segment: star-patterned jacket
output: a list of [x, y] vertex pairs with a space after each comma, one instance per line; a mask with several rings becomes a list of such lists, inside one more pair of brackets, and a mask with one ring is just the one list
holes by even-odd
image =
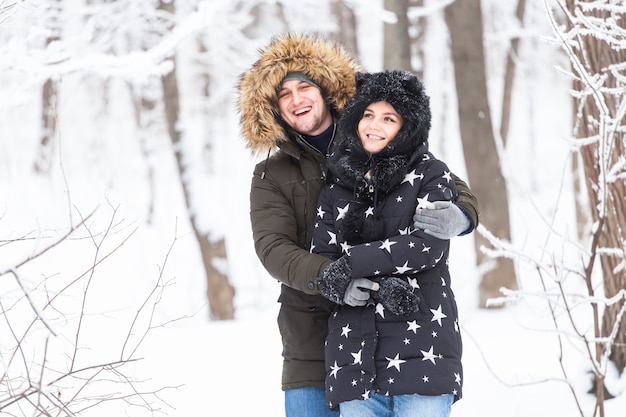
[[[427, 143], [423, 144], [400, 164], [393, 163], [393, 158], [364, 161], [351, 161], [351, 167], [347, 168], [346, 159], [336, 158], [334, 167], [330, 162], [329, 167], [335, 176], [334, 181], [322, 190], [317, 211], [318, 220], [313, 233], [312, 251], [334, 259], [347, 254], [354, 278], [394, 276], [406, 278], [420, 299], [418, 311], [407, 317], [396, 316], [372, 301], [365, 307], [338, 306], [330, 318], [325, 350], [327, 406], [335, 410], [341, 402], [357, 399], [367, 399], [372, 392], [388, 395], [411, 394], [431, 395], [452, 394], [459, 400], [462, 393], [462, 344], [458, 322], [458, 313], [448, 268], [449, 241], [438, 239], [412, 228], [412, 217], [416, 208], [436, 200], [453, 200], [456, 196], [456, 188], [447, 165], [427, 152]], [[349, 217], [347, 213], [357, 213], [365, 218], [377, 216], [382, 220], [384, 233], [380, 240], [355, 244], [347, 242], [342, 224]], [[360, 184], [362, 176], [357, 173], [368, 169], [385, 178], [384, 170], [396, 178], [398, 171], [404, 176], [386, 183], [379, 181], [374, 188], [371, 181]]]

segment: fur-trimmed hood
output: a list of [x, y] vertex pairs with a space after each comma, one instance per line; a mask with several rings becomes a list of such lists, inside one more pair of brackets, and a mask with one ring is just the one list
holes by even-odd
[[319, 36], [291, 34], [286, 34], [274, 38], [266, 48], [260, 51], [260, 56], [250, 69], [241, 75], [238, 85], [238, 109], [240, 116], [241, 132], [247, 142], [247, 146], [255, 153], [260, 153], [275, 149], [281, 142], [289, 139], [278, 113], [277, 90], [286, 75], [290, 72], [298, 71], [303, 73], [321, 88], [323, 94], [334, 112], [340, 112], [348, 100], [355, 92], [355, 73], [362, 71], [360, 66], [341, 46]]

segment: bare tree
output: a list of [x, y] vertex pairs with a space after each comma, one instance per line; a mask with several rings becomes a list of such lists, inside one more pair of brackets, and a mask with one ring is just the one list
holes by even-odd
[[[626, 10], [616, 7], [608, 0], [591, 3], [577, 0], [558, 1], [566, 17], [567, 32], [557, 32], [570, 58], [575, 102], [575, 118], [574, 135], [578, 139], [580, 158], [582, 162], [591, 219], [593, 224], [591, 240], [602, 270], [604, 290], [607, 297], [614, 297], [626, 288], [626, 206], [626, 170], [624, 162], [626, 151], [626, 70], [623, 64], [626, 60], [626, 49], [623, 45], [626, 40], [622, 23], [626, 18]], [[617, 336], [612, 344], [607, 347], [610, 358], [621, 373], [626, 367], [626, 323], [618, 314], [624, 307], [618, 303], [606, 307], [603, 312], [600, 337], [609, 337], [618, 325]], [[602, 353], [599, 345], [598, 356]], [[598, 396], [602, 392], [599, 385]]]
[[[518, 248], [481, 229], [493, 248], [484, 250], [488, 256], [513, 258], [531, 266], [536, 273], [543, 291], [505, 291], [506, 298], [491, 302], [536, 298], [546, 300], [560, 351], [558, 358], [563, 382], [568, 385], [581, 416], [605, 417], [605, 401], [612, 396], [604, 384], [612, 362], [620, 373], [624, 371], [626, 302], [625, 261], [626, 181], [625, 145], [626, 119], [626, 61], [625, 34], [620, 24], [626, 16], [625, 9], [613, 7], [610, 0], [594, 2], [571, 0], [557, 0], [556, 5], [567, 23], [560, 22], [546, 0], [545, 6], [556, 37], [570, 60], [570, 69], [564, 71], [569, 79], [574, 80], [572, 92], [575, 112], [574, 142], [584, 168], [589, 202], [588, 209], [593, 225], [585, 230], [583, 238], [578, 240], [559, 230], [554, 219], [546, 219], [544, 226], [546, 238], [533, 257], [530, 247]], [[579, 397], [588, 393], [588, 383], [578, 387], [575, 380], [570, 378], [571, 369], [566, 358], [572, 354], [584, 358], [593, 378], [592, 392], [596, 399], [590, 410], [585, 410], [585, 404]]]
[[[120, 403], [145, 409], [152, 413], [167, 405], [160, 396], [169, 387], [147, 388], [147, 383], [131, 376], [130, 364], [138, 361], [137, 352], [151, 330], [167, 323], [155, 323], [155, 310], [168, 283], [164, 281], [163, 272], [169, 251], [153, 288], [148, 293], [128, 325], [126, 335], [117, 340], [110, 340], [107, 346], [113, 346], [102, 355], [91, 355], [95, 348], [85, 336], [95, 316], [89, 314], [89, 305], [94, 296], [92, 287], [97, 278], [97, 268], [117, 251], [135, 234], [133, 229], [109, 250], [107, 242], [121, 224], [116, 217], [117, 209], [112, 207], [112, 215], [104, 230], [91, 230], [92, 213], [60, 235], [47, 237], [34, 233], [26, 233], [20, 237], [2, 241], [2, 247], [43, 239], [52, 242], [22, 259], [15, 259], [6, 270], [0, 270], [3, 291], [0, 295], [0, 328], [3, 338], [0, 359], [2, 370], [0, 377], [0, 414], [15, 416], [76, 416], [112, 403]], [[45, 267], [55, 256], [51, 252], [62, 250], [72, 240], [81, 242], [87, 247], [92, 246], [93, 259], [85, 271], [75, 276], [46, 271]], [[34, 278], [31, 271], [40, 269], [44, 265], [39, 283]]]
[[[213, 239], [210, 233], [202, 229], [191, 201], [191, 193], [186, 180], [186, 168], [184, 151], [180, 129], [178, 125], [180, 111], [178, 85], [176, 77], [176, 56], [168, 58], [172, 63], [172, 70], [162, 77], [163, 96], [168, 132], [174, 152], [190, 222], [199, 245], [207, 281], [207, 293], [211, 318], [218, 320], [229, 320], [234, 318], [234, 287], [228, 282], [228, 277], [217, 265], [224, 263], [227, 257], [225, 242], [223, 238]], [[158, 8], [173, 16], [175, 4], [174, 0], [165, 1], [160, 0]]]
[[[459, 118], [463, 147], [470, 185], [481, 205], [481, 223], [494, 234], [503, 239], [511, 239], [507, 186], [503, 176], [493, 130], [490, 108], [488, 100], [483, 40], [483, 21], [480, 0], [463, 0], [454, 2], [445, 8], [445, 17], [450, 35], [458, 102]], [[500, 258], [490, 265], [489, 260], [480, 249], [488, 241], [479, 233], [474, 233], [477, 259], [478, 265], [488, 266], [483, 272], [479, 288], [479, 305], [484, 307], [488, 299], [499, 296], [501, 288], [517, 288], [517, 283], [514, 265], [511, 259]]]

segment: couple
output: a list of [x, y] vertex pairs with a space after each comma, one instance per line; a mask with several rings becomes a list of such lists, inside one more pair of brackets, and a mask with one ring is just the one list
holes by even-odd
[[239, 107], [242, 130], [250, 148], [257, 153], [267, 152], [267, 158], [254, 168], [250, 198], [252, 229], [256, 252], [268, 272], [282, 283], [278, 322], [283, 344], [283, 386], [287, 417], [339, 416], [338, 408], [344, 417], [390, 415], [448, 416], [453, 402], [461, 396], [462, 377], [460, 332], [447, 266], [449, 238], [471, 232], [478, 223], [477, 202], [467, 186], [428, 152], [427, 138], [430, 125], [430, 104], [420, 81], [409, 73], [397, 71], [368, 74], [339, 46], [319, 37], [304, 35], [284, 35], [274, 39], [248, 71], [242, 74], [239, 85]]

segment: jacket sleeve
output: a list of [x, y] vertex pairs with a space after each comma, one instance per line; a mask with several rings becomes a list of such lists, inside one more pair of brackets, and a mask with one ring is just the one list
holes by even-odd
[[458, 196], [455, 202], [458, 206], [460, 206], [469, 217], [472, 222], [471, 228], [463, 234], [471, 233], [479, 224], [479, 207], [477, 198], [472, 193], [469, 187], [466, 183], [453, 173], [452, 174], [458, 192]]
[[254, 244], [257, 255], [263, 265], [270, 275], [285, 285], [308, 294], [319, 295], [319, 289], [315, 282], [318, 275], [330, 262], [327, 258], [313, 253], [298, 244], [298, 236], [296, 216], [293, 206], [280, 190], [274, 178], [270, 174], [262, 178], [263, 168], [261, 162], [254, 170], [251, 187], [250, 198], [250, 215]]

